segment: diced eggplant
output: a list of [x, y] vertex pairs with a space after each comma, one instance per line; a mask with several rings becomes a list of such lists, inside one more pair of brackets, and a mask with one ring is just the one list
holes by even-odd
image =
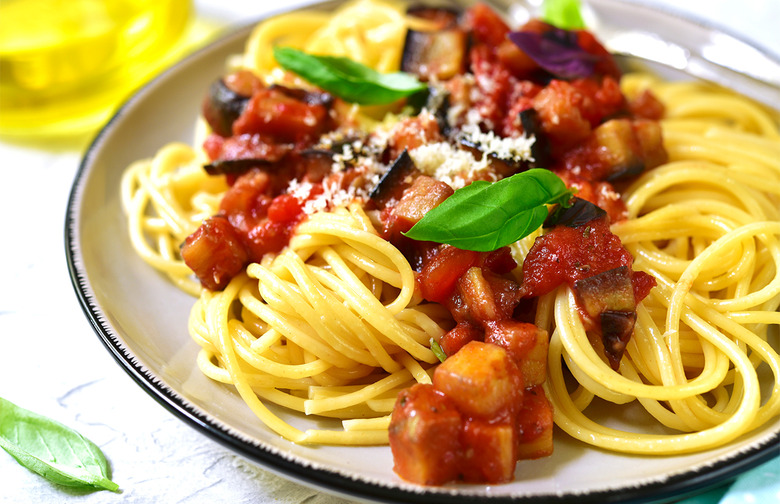
[[504, 347], [510, 356], [519, 366], [526, 387], [542, 384], [546, 379], [547, 373], [547, 356], [549, 344], [548, 332], [533, 324], [512, 319], [506, 319], [498, 321], [490, 321], [485, 326], [485, 334], [484, 339], [486, 343], [492, 343]]
[[550, 228], [559, 225], [574, 228], [580, 227], [595, 219], [601, 218], [606, 215], [606, 211], [594, 204], [584, 199], [575, 197], [571, 206], [567, 208], [558, 206], [550, 214], [543, 224], [543, 228]]
[[393, 456], [395, 472], [405, 479], [419, 484], [440, 485], [456, 478], [458, 474], [458, 455], [461, 451], [460, 436], [463, 420], [452, 400], [429, 384], [417, 384], [399, 393], [391, 418], [388, 430], [389, 443]]
[[214, 291], [222, 290], [232, 278], [242, 270], [248, 259], [248, 255], [239, 235], [230, 223], [227, 218], [220, 216], [207, 218], [200, 227], [185, 240], [181, 247], [181, 255], [183, 260], [199, 279], [204, 287]]
[[636, 176], [667, 161], [668, 156], [663, 144], [661, 127], [657, 121], [638, 119], [619, 118], [606, 121], [595, 128], [583, 144], [564, 155], [563, 162], [567, 169], [580, 171], [585, 178], [592, 180], [620, 181]]
[[470, 418], [465, 421], [461, 436], [464, 454], [461, 463], [461, 477], [464, 481], [477, 483], [482, 482], [499, 483], [511, 481], [514, 475], [517, 459], [518, 431], [509, 422], [491, 421], [480, 419]]
[[595, 142], [599, 147], [599, 151], [604, 153], [610, 169], [604, 178], [608, 181], [619, 180], [635, 176], [643, 172], [645, 167], [631, 122], [627, 119], [616, 119], [605, 122], [594, 130]]
[[329, 108], [333, 105], [334, 99], [332, 95], [326, 92], [320, 91], [314, 91], [297, 88], [291, 88], [277, 84], [273, 84], [270, 88], [271, 89], [279, 91], [287, 97], [303, 102], [309, 105], [320, 105]]
[[604, 351], [610, 365], [613, 369], [617, 370], [628, 342], [632, 334], [636, 319], [636, 311], [616, 311], [608, 310], [601, 313], [600, 318]]
[[449, 357], [436, 368], [432, 379], [434, 387], [452, 399], [459, 411], [465, 415], [487, 419], [492, 419], [503, 413], [512, 412], [522, 404], [522, 392], [524, 388], [520, 371], [505, 349], [493, 344], [476, 341], [470, 341], [453, 355]]
[[435, 31], [419, 31], [411, 29], [407, 32], [401, 65], [402, 71], [414, 74], [424, 80], [447, 80], [464, 71], [466, 65], [468, 44], [468, 36], [466, 31], [456, 27]]
[[405, 148], [371, 192], [369, 196], [380, 208], [388, 201], [394, 197], [400, 198], [403, 191], [409, 184], [405, 182], [406, 178], [413, 174], [417, 169], [414, 162]]
[[269, 166], [274, 163], [266, 159], [250, 158], [244, 159], [232, 159], [216, 160], [203, 166], [205, 170], [209, 175], [236, 175], [244, 173], [255, 167], [265, 166]]
[[333, 129], [334, 123], [330, 114], [330, 95], [324, 93], [312, 92], [279, 86], [275, 86], [256, 91], [232, 127], [233, 135], [260, 135], [275, 143], [312, 144], [324, 133]]
[[549, 140], [543, 130], [541, 120], [537, 111], [533, 108], [529, 108], [519, 112], [519, 118], [526, 136], [534, 136], [535, 140], [531, 147], [531, 154], [534, 160], [528, 164], [532, 168], [541, 167], [549, 167], [551, 162], [550, 144]]
[[447, 29], [457, 26], [462, 12], [458, 9], [452, 7], [434, 6], [419, 4], [415, 4], [407, 7], [407, 15], [423, 19], [435, 23], [435, 29]]
[[574, 282], [574, 290], [579, 306], [595, 321], [604, 311], [635, 311], [636, 304], [631, 276], [631, 271], [626, 265], [615, 268]]
[[211, 85], [205, 98], [202, 105], [202, 113], [206, 121], [214, 132], [224, 137], [228, 137], [232, 135], [232, 125], [241, 114], [246, 106], [251, 96], [244, 95], [237, 92], [228, 87], [224, 79], [220, 78]]
[[455, 191], [446, 183], [425, 175], [421, 175], [415, 178], [411, 186], [406, 191], [393, 209], [393, 216], [398, 222], [399, 230], [405, 232], [422, 219], [427, 212], [440, 204]]
[[612, 368], [617, 369], [626, 346], [631, 336], [636, 318], [636, 302], [631, 274], [631, 270], [626, 266], [621, 266], [596, 275], [578, 280], [574, 284], [574, 291], [579, 306], [592, 321], [597, 321], [601, 331], [601, 335], [605, 354]]
[[553, 409], [540, 384], [533, 386], [528, 386], [523, 395], [523, 406], [518, 415], [518, 428], [519, 432], [518, 455], [519, 460], [534, 459], [551, 455], [553, 451]]
[[458, 289], [468, 309], [469, 314], [474, 320], [481, 321], [497, 321], [500, 317], [499, 308], [494, 297], [494, 294], [490, 284], [483, 274], [482, 268], [474, 266], [467, 270], [465, 274], [458, 280]]
[[334, 161], [334, 157], [338, 152], [333, 150], [317, 149], [313, 148], [304, 150], [299, 153], [299, 157], [298, 170], [296, 178], [304, 178], [309, 182], [318, 183], [333, 170]]

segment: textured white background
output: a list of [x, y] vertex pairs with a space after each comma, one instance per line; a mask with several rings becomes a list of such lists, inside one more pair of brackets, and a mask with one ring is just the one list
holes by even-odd
[[[72, 491], [52, 484], [16, 464], [5, 452], [0, 451], [0, 503], [171, 503], [230, 502], [331, 504], [345, 501], [280, 478], [240, 458], [189, 427], [161, 407], [135, 384], [106, 352], [84, 316], [71, 287], [64, 256], [63, 225], [68, 192], [81, 155], [90, 138], [85, 137], [43, 145], [0, 139], [0, 168], [3, 174], [0, 196], [0, 395], [26, 408], [45, 414], [78, 430], [97, 443], [109, 457], [115, 479], [124, 493]], [[713, 23], [780, 54], [780, 0], [644, 0], [645, 4], [657, 4]], [[303, 1], [195, 0], [200, 17], [225, 27], [255, 19], [267, 10], [307, 3]]]

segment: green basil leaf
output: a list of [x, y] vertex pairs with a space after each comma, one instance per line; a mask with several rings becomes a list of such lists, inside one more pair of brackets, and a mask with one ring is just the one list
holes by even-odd
[[430, 341], [430, 348], [434, 354], [440, 362], [444, 362], [446, 360], [447, 356], [438, 342], [434, 338], [430, 338], [429, 343]]
[[581, 13], [581, 4], [580, 0], [544, 0], [543, 7], [542, 19], [548, 23], [560, 28], [568, 30], [584, 29], [586, 26]]
[[295, 73], [312, 84], [349, 102], [365, 105], [377, 105], [390, 103], [428, 89], [426, 85], [418, 80], [414, 75], [402, 72], [384, 74], [348, 58], [312, 55], [289, 47], [274, 47], [274, 57], [281, 67]]
[[559, 204], [567, 207], [573, 194], [558, 176], [546, 169], [537, 168], [513, 175], [497, 182], [477, 181], [457, 190], [439, 205], [431, 210], [404, 235], [416, 240], [446, 243], [462, 249], [478, 251], [491, 251], [512, 243], [528, 235], [540, 227], [548, 216], [547, 204]]
[[67, 486], [84, 488], [91, 487], [113, 491], [118, 491], [118, 485], [109, 479], [109, 469], [107, 459], [96, 445], [75, 431], [58, 422], [20, 407], [0, 397], [0, 446], [22, 465], [55, 483]]

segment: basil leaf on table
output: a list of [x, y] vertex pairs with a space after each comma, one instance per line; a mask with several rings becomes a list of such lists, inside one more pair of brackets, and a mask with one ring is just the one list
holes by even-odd
[[404, 235], [415, 240], [445, 243], [463, 249], [483, 252], [495, 250], [512, 243], [528, 235], [540, 227], [548, 216], [547, 204], [559, 204], [567, 207], [573, 194], [558, 176], [546, 169], [537, 168], [516, 174], [496, 182], [477, 181], [457, 190], [439, 205], [431, 210]]
[[71, 487], [104, 489], [117, 492], [119, 488], [117, 484], [110, 480], [108, 463], [104, 455], [96, 445], [75, 431], [58, 422], [20, 407], [0, 397], [0, 446], [22, 465], [55, 483]]
[[581, 4], [580, 0], [545, 0], [543, 7], [542, 20], [559, 28], [570, 30], [579, 29], [584, 29], [586, 26], [581, 13]]
[[365, 105], [376, 105], [387, 104], [426, 90], [427, 86], [418, 80], [414, 75], [402, 72], [382, 73], [367, 66], [344, 57], [339, 57], [312, 55], [290, 47], [274, 47], [274, 57], [281, 67], [298, 75], [312, 84], [349, 102]]

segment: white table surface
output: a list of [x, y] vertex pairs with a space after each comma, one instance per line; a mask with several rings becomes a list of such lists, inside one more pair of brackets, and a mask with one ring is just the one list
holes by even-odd
[[[69, 192], [81, 155], [91, 139], [91, 134], [46, 143], [0, 137], [0, 214], [3, 218], [0, 233], [0, 396], [23, 407], [51, 417], [81, 432], [100, 446], [110, 461], [114, 479], [121, 487], [122, 493], [76, 491], [52, 484], [24, 468], [0, 449], [0, 503], [135, 503], [266, 502], [322, 504], [346, 501], [283, 479], [239, 457], [180, 421], [139, 388], [106, 351], [82, 312], [68, 276], [63, 238], [65, 209]], [[780, 54], [780, 0], [645, 0], [646, 4], [657, 4], [700, 17]], [[307, 0], [195, 0], [198, 16], [221, 28], [243, 24], [280, 5], [304, 4]], [[780, 478], [780, 457], [758, 469], [776, 481]], [[742, 494], [738, 484], [721, 502], [740, 502], [751, 497], [749, 487]], [[780, 490], [772, 483], [773, 493], [780, 503]], [[700, 502], [718, 502], [720, 494]]]

